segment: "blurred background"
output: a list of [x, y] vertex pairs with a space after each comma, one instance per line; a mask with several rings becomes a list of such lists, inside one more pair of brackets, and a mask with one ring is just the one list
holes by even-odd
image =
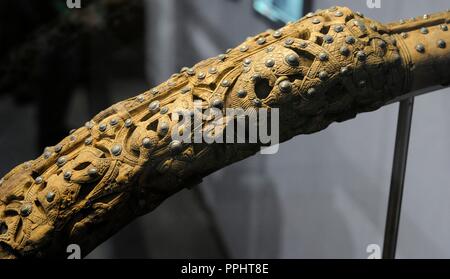
[[[369, 8], [366, 0], [293, 0], [101, 0], [95, 1], [81, 0], [81, 9], [68, 9], [65, 0], [34, 1], [30, 0], [2, 0], [0, 6], [0, 176], [4, 176], [13, 166], [42, 154], [43, 147], [54, 144], [73, 128], [80, 126], [98, 112], [118, 101], [135, 95], [163, 81], [184, 66], [190, 66], [203, 59], [220, 54], [250, 36], [270, 28], [278, 28], [286, 21], [296, 18], [307, 12], [336, 5], [347, 6], [377, 20], [387, 22], [438, 11], [450, 8], [448, 0], [380, 0], [381, 8]], [[276, 155], [258, 155], [223, 169], [206, 178], [199, 187], [176, 194], [151, 213], [138, 219], [93, 251], [87, 258], [368, 258], [367, 247], [371, 244], [382, 246], [393, 154], [398, 104], [392, 104], [375, 112], [359, 115], [356, 119], [333, 125], [318, 134], [299, 136], [281, 146]], [[397, 254], [398, 258], [450, 258], [450, 144], [450, 97], [448, 89], [417, 97], [415, 105]]]

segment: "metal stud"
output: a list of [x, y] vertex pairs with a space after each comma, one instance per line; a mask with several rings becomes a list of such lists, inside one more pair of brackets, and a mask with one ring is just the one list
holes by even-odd
[[160, 110], [160, 114], [166, 114], [168, 111], [168, 107], [162, 107]]
[[237, 91], [237, 95], [239, 98], [243, 98], [247, 95], [247, 91], [243, 89], [241, 89]]
[[55, 152], [58, 153], [62, 150], [62, 145], [59, 144], [55, 146], [54, 149]]
[[342, 46], [339, 51], [340, 51], [341, 54], [345, 56], [347, 56], [350, 52], [349, 48], [346, 46]]
[[278, 30], [276, 31], [271, 35], [275, 38], [280, 38], [282, 36], [282, 32]]
[[159, 110], [160, 106], [160, 105], [159, 101], [155, 100], [156, 101], [151, 102], [148, 107], [148, 109], [152, 112], [157, 112]]
[[286, 93], [290, 92], [292, 89], [292, 83], [290, 81], [286, 80], [283, 81], [279, 83], [279, 88], [281, 92]]
[[176, 154], [180, 152], [181, 152], [182, 148], [182, 146], [181, 142], [177, 140], [173, 140], [169, 145], [169, 148], [172, 153]]
[[337, 17], [342, 17], [343, 15], [344, 14], [340, 11], [336, 11], [334, 15]]
[[306, 48], [308, 45], [308, 43], [304, 41], [300, 42], [300, 45], [298, 45], [302, 48]]
[[99, 128], [98, 126], [99, 131], [103, 132], [106, 131], [107, 127], [107, 125], [103, 123], [99, 125]]
[[418, 43], [420, 44], [417, 44], [415, 48], [417, 52], [422, 53], [425, 51], [425, 47], [422, 43]]
[[446, 42], [443, 40], [441, 39], [437, 41], [437, 44], [439, 48], [445, 48], [446, 46]]
[[[160, 91], [156, 88], [153, 88], [151, 91], [151, 92], [153, 95], [157, 95], [159, 92]], [[190, 70], [192, 70], [191, 68]]]
[[208, 71], [210, 74], [214, 74], [217, 73], [217, 68], [215, 67], [210, 67], [208, 70]]
[[260, 99], [256, 98], [252, 100], [253, 105], [257, 107], [261, 107], [262, 103]]
[[64, 156], [60, 157], [59, 157], [56, 162], [57, 166], [61, 167], [62, 166], [67, 162], [67, 158]]
[[314, 16], [314, 13], [310, 12], [308, 13], [307, 13], [305, 17], [308, 18], [310, 18]]
[[429, 19], [430, 16], [428, 14], [424, 14], [423, 17], [423, 19]]
[[128, 118], [125, 122], [125, 127], [130, 128], [133, 123], [132, 119]]
[[24, 217], [29, 216], [31, 214], [32, 210], [32, 205], [29, 203], [25, 203], [27, 204], [23, 204], [20, 210], [20, 214]]
[[400, 19], [402, 20], [399, 20], [400, 25], [401, 24], [405, 24], [406, 21], [404, 19]]
[[287, 38], [289, 39], [286, 39], [284, 43], [286, 44], [284, 45], [292, 45], [294, 42], [295, 41], [291, 38]]
[[262, 45], [266, 42], [266, 38], [264, 37], [260, 37], [259, 39], [258, 37], [257, 43], [258, 45]]
[[224, 54], [220, 54], [219, 56], [218, 54], [218, 58], [220, 61], [224, 61], [227, 57], [228, 56]]
[[347, 75], [349, 72], [349, 68], [346, 66], [345, 66], [340, 69], [340, 73], [343, 75]]
[[247, 45], [243, 45], [238, 49], [242, 52], [246, 52], [249, 48]]
[[184, 87], [181, 89], [181, 94], [185, 94], [189, 92], [191, 90], [190, 87], [186, 87], [188, 86]]
[[309, 88], [307, 91], [307, 94], [310, 95], [312, 95], [316, 93], [316, 89], [312, 87], [313, 88]]
[[85, 127], [89, 129], [90, 129], [94, 126], [93, 125], [92, 121], [88, 121], [85, 123]]
[[84, 143], [87, 145], [93, 144], [92, 143], [93, 139], [91, 138], [93, 137], [89, 137], [85, 139]]
[[289, 65], [294, 66], [298, 66], [299, 64], [299, 58], [297, 54], [288, 54], [285, 58], [285, 60]]
[[68, 179], [69, 181], [72, 175], [71, 171], [67, 171], [63, 173], [65, 174], [63, 175], [64, 179], [68, 181]]
[[144, 96], [140, 95], [136, 97], [136, 100], [139, 102], [143, 102], [145, 100]]
[[199, 72], [197, 75], [197, 78], [200, 79], [204, 79], [206, 76], [207, 75], [203, 72]]
[[348, 36], [345, 38], [345, 42], [348, 44], [352, 44], [355, 43], [355, 38], [352, 36]]
[[407, 38], [408, 37], [408, 33], [404, 32], [401, 32], [400, 34], [403, 38]]
[[382, 40], [378, 42], [378, 45], [379, 47], [384, 49], [384, 47], [385, 49], [387, 45], [385, 41]]
[[444, 24], [441, 24], [440, 27], [441, 30], [444, 31], [448, 31], [448, 26]]
[[429, 33], [428, 28], [424, 27], [422, 27], [421, 29], [420, 27], [420, 32], [423, 34], [428, 34]]
[[316, 18], [315, 17], [312, 21], [313, 24], [319, 24], [321, 22], [320, 19]]
[[113, 119], [111, 119], [110, 124], [112, 126], [114, 126], [118, 124], [118, 120], [115, 118]]
[[271, 58], [269, 60], [268, 58], [265, 62], [265, 66], [270, 68], [271, 66], [272, 68], [275, 64], [275, 60]]
[[345, 28], [341, 25], [338, 25], [334, 27], [334, 31], [338, 33], [342, 32], [344, 29]]
[[224, 87], [229, 87], [231, 85], [229, 80], [224, 79], [221, 83], [221, 86]]
[[35, 178], [35, 183], [39, 184], [43, 182], [43, 178], [40, 176], [39, 176]]
[[243, 62], [244, 64], [248, 66], [249, 65], [251, 64], [252, 60], [249, 58], [245, 58]]
[[97, 168], [93, 167], [93, 168], [88, 169], [88, 175], [91, 176], [95, 176], [99, 173], [98, 172]]
[[50, 192], [47, 193], [45, 197], [48, 203], [49, 202], [53, 202], [55, 197], [55, 193], [50, 191]]
[[331, 44], [333, 41], [333, 37], [329, 35], [325, 35], [323, 38], [326, 43]]
[[52, 153], [50, 151], [46, 150], [47, 151], [44, 151], [43, 156], [45, 159], [49, 159], [47, 158], [51, 157]]
[[150, 139], [151, 138], [145, 137], [142, 141], [142, 146], [148, 149], [152, 147], [152, 143]]
[[354, 13], [360, 17], [364, 17], [364, 16], [361, 12], [357, 11]]
[[328, 60], [328, 55], [327, 54], [322, 52], [323, 53], [319, 53], [319, 58], [321, 61], [325, 61]]
[[272, 45], [268, 47], [267, 47], [266, 51], [267, 53], [271, 52], [276, 48]]
[[366, 59], [366, 55], [364, 51], [358, 51], [356, 55], [359, 61], [365, 61]]
[[219, 99], [215, 99], [211, 102], [211, 106], [217, 108], [222, 108], [223, 106], [223, 101]]
[[115, 156], [119, 156], [121, 154], [122, 150], [122, 146], [119, 144], [114, 145], [111, 149], [111, 153]]
[[324, 71], [320, 71], [318, 75], [321, 80], [324, 80], [328, 78], [328, 72]]
[[195, 75], [195, 70], [192, 68], [188, 68], [190, 69], [187, 69], [186, 73], [191, 76]]

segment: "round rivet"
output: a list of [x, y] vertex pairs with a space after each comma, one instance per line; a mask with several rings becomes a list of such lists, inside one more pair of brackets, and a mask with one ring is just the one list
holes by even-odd
[[32, 205], [29, 203], [27, 203], [23, 205], [22, 206], [20, 210], [20, 214], [25, 217], [30, 215], [32, 211]]
[[279, 83], [279, 87], [281, 92], [286, 93], [290, 92], [292, 89], [292, 83], [290, 81], [286, 80], [283, 81]]
[[401, 32], [400, 34], [403, 38], [407, 38], [408, 37], [408, 33], [404, 32]]
[[428, 14], [424, 14], [423, 17], [423, 19], [429, 19], [429, 15]]
[[333, 37], [329, 35], [325, 35], [323, 38], [326, 43], [331, 44], [333, 41]]
[[420, 44], [417, 44], [415, 48], [417, 52], [422, 53], [425, 51], [425, 47], [422, 43], [418, 43]]
[[343, 16], [343, 13], [340, 11], [336, 11], [334, 15], [337, 17], [339, 17]]
[[160, 110], [160, 114], [166, 114], [168, 111], [169, 110], [168, 107], [162, 107]]
[[186, 71], [187, 74], [191, 76], [195, 75], [195, 70], [192, 68], [188, 68]]
[[364, 17], [364, 16], [361, 12], [358, 11], [354, 13], [360, 17]]
[[423, 34], [428, 34], [429, 32], [427, 28], [426, 27], [422, 27], [421, 29], [420, 27], [420, 32]]
[[118, 120], [114, 118], [115, 119], [111, 119], [110, 124], [112, 126], [114, 126], [118, 124]]
[[98, 172], [97, 168], [90, 168], [88, 171], [88, 175], [92, 176], [96, 176], [98, 173]]
[[307, 91], [308, 96], [309, 95], [314, 95], [312, 94], [316, 93], [316, 89], [312, 87], [313, 88], [309, 88]]
[[73, 129], [69, 131], [69, 134], [73, 134], [76, 130], [77, 129]]
[[269, 67], [273, 67], [275, 64], [275, 60], [270, 58], [271, 59], [267, 59], [265, 62], [265, 66], [271, 68]]
[[343, 55], [347, 56], [350, 52], [349, 48], [346, 46], [342, 46], [340, 49], [340, 53]]
[[121, 145], [117, 144], [115, 145], [111, 148], [111, 153], [115, 156], [119, 156], [121, 154], [122, 150], [122, 149]]
[[136, 101], [141, 102], [143, 102], [145, 100], [144, 96], [140, 95], [136, 97]]
[[242, 52], [246, 52], [249, 48], [247, 45], [243, 45], [238, 49]]
[[328, 55], [327, 54], [322, 52], [323, 53], [319, 53], [319, 59], [322, 61], [326, 61], [328, 59]]
[[378, 45], [379, 47], [384, 49], [384, 47], [385, 49], [387, 45], [385, 41], [382, 40], [378, 42]]
[[47, 158], [51, 157], [52, 153], [50, 151], [46, 151], [43, 153], [43, 157], [46, 159], [49, 159]]
[[267, 53], [271, 52], [276, 48], [272, 45], [268, 47], [267, 47], [266, 51]]
[[191, 89], [188, 87], [183, 87], [181, 90], [181, 94], [185, 94], [189, 92]]
[[40, 176], [39, 176], [35, 178], [35, 183], [39, 184], [43, 182], [43, 178]]
[[441, 39], [442, 40], [438, 40], [437, 43], [438, 47], [441, 48], [445, 48], [446, 46], [446, 42], [445, 41]]
[[150, 139], [151, 138], [145, 137], [142, 141], [142, 146], [148, 149], [152, 147], [152, 143]]
[[340, 33], [338, 32], [342, 32], [344, 28], [343, 27], [342, 25], [338, 25], [334, 27], [335, 32]]
[[229, 81], [225, 79], [225, 80], [222, 81], [221, 84], [222, 87], [229, 87], [230, 86], [230, 82]]
[[215, 67], [210, 67], [208, 70], [208, 71], [210, 74], [214, 74], [217, 73], [217, 68]]
[[260, 45], [261, 45], [265, 43], [266, 42], [266, 38], [264, 37], [260, 37], [259, 39], [258, 37], [257, 44]]
[[262, 103], [260, 99], [256, 98], [257, 99], [253, 99], [252, 102], [254, 106], [259, 107], [263, 104]]
[[228, 48], [225, 52], [226, 54], [230, 53], [233, 49], [232, 48]]
[[321, 22], [320, 19], [316, 18], [312, 20], [312, 23], [315, 24], [319, 24]]
[[304, 41], [300, 42], [300, 45], [298, 45], [302, 48], [306, 48], [308, 45], [308, 43]]
[[318, 73], [320, 74], [318, 75], [321, 80], [324, 80], [328, 78], [328, 73], [326, 71], [322, 71]]
[[345, 42], [348, 44], [352, 44], [355, 43], [355, 38], [352, 36], [348, 36], [345, 38]]
[[306, 14], [306, 18], [310, 18], [314, 16], [314, 13], [310, 12]]
[[125, 122], [125, 127], [131, 127], [131, 126], [133, 123], [132, 119], [128, 118]]
[[358, 84], [360, 88], [364, 88], [366, 85], [366, 81], [365, 80], [361, 80]]
[[168, 123], [164, 122], [162, 122], [159, 126], [159, 134], [162, 136], [166, 134], [169, 130], [169, 126]]
[[243, 98], [247, 95], [247, 91], [243, 89], [241, 89], [237, 91], [237, 95], [239, 98]]
[[54, 149], [55, 152], [58, 153], [62, 150], [62, 145], [59, 144], [55, 146]]
[[206, 76], [207, 75], [203, 72], [199, 72], [197, 75], [197, 78], [200, 79], [204, 79]]
[[349, 73], [349, 69], [346, 65], [344, 68], [343, 66], [340, 70], [340, 73], [344, 75], [348, 74]]
[[406, 21], [403, 19], [399, 20], [400, 25], [401, 24], [404, 24]]
[[282, 32], [277, 30], [278, 31], [276, 31], [271, 35], [275, 38], [280, 38], [282, 36]]
[[219, 99], [215, 99], [211, 102], [211, 106], [217, 108], [222, 108], [223, 106], [223, 101]]
[[224, 61], [227, 57], [228, 56], [224, 54], [220, 54], [219, 56], [218, 54], [218, 58], [220, 61]]
[[61, 156], [63, 157], [59, 157], [56, 162], [57, 166], [61, 167], [62, 166], [66, 163], [67, 160], [65, 156]]
[[397, 53], [396, 53], [392, 55], [392, 58], [395, 63], [400, 63], [401, 61], [401, 56]]
[[292, 45], [294, 42], [295, 41], [291, 38], [287, 38], [289, 39], [286, 39], [284, 43], [286, 44], [284, 45]]
[[358, 60], [363, 61], [367, 60], [366, 59], [366, 55], [364, 51], [358, 51], [356, 55], [358, 59]]
[[92, 143], [93, 139], [91, 138], [93, 137], [89, 137], [85, 139], [84, 143], [87, 145], [93, 144]]
[[106, 131], [107, 127], [107, 125], [103, 123], [99, 125], [99, 128], [98, 126], [99, 131], [103, 132]]
[[159, 110], [160, 106], [160, 105], [159, 101], [154, 101], [150, 103], [148, 107], [148, 109], [152, 112], [157, 112]]
[[[157, 95], [159, 92], [160, 91], [156, 88], [153, 88], [151, 91], [151, 92], [153, 95]], [[191, 68], [190, 70], [192, 70]]]
[[92, 121], [88, 121], [85, 123], [85, 127], [89, 129], [90, 129], [94, 126], [93, 125]]
[[288, 54], [285, 58], [285, 60], [289, 65], [294, 66], [298, 66], [299, 64], [299, 58], [297, 54]]
[[47, 202], [53, 202], [53, 201], [55, 197], [55, 193], [53, 192], [48, 192], [45, 197], [46, 197]]
[[63, 176], [65, 180], [70, 180], [70, 179], [72, 175], [71, 171], [65, 171]]
[[251, 64], [252, 60], [249, 58], [245, 58], [243, 61], [244, 64], [248, 66], [249, 65]]
[[443, 24], [441, 24], [440, 27], [441, 30], [444, 31], [448, 31], [448, 26]]
[[181, 152], [182, 148], [182, 146], [181, 142], [177, 140], [173, 140], [169, 145], [169, 148], [171, 152], [175, 154]]

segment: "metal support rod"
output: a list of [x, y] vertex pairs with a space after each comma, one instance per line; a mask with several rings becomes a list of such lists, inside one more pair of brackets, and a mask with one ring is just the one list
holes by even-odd
[[397, 130], [392, 171], [387, 213], [383, 249], [383, 259], [394, 259], [396, 251], [401, 211], [402, 200], [407, 160], [409, 143], [414, 101], [414, 96], [400, 102], [397, 126]]

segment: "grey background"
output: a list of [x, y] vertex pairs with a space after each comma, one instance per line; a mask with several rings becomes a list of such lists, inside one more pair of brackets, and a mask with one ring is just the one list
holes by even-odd
[[[258, 155], [221, 170], [206, 178], [202, 184], [193, 190], [184, 190], [171, 198], [153, 212], [135, 221], [91, 253], [88, 258], [124, 258], [128, 257], [183, 258], [367, 258], [366, 247], [370, 244], [382, 245], [393, 152], [398, 104], [393, 104], [374, 112], [360, 115], [354, 120], [332, 125], [327, 129], [316, 134], [298, 137], [280, 146], [279, 154], [271, 155]], [[253, 12], [250, 0], [146, 0], [146, 79], [115, 79], [111, 86], [112, 102], [135, 95], [150, 85], [160, 83], [183, 66], [189, 66], [202, 59], [218, 54], [240, 42], [246, 37], [275, 26]], [[450, 258], [450, 186], [450, 141], [450, 98], [448, 89], [416, 98], [397, 257], [402, 258]], [[9, 143], [0, 147], [5, 155], [1, 158], [3, 174], [13, 163], [18, 163], [37, 154], [33, 147], [35, 128], [31, 124], [34, 112], [34, 107], [15, 107], [6, 96], [0, 99], [0, 116], [6, 124], [0, 136], [0, 141]], [[381, 9], [368, 9], [365, 0], [330, 1], [316, 0], [308, 4], [311, 10], [337, 5], [350, 7], [378, 20], [386, 22], [450, 8], [449, 0], [399, 0], [393, 1], [381, 0]], [[87, 100], [84, 94], [78, 93], [72, 102], [68, 117], [74, 126], [78, 126], [90, 116], [85, 109]], [[19, 120], [8, 116], [13, 114], [23, 113]], [[6, 140], [11, 137], [17, 139], [13, 142]], [[24, 130], [14, 128], [21, 126]]]

